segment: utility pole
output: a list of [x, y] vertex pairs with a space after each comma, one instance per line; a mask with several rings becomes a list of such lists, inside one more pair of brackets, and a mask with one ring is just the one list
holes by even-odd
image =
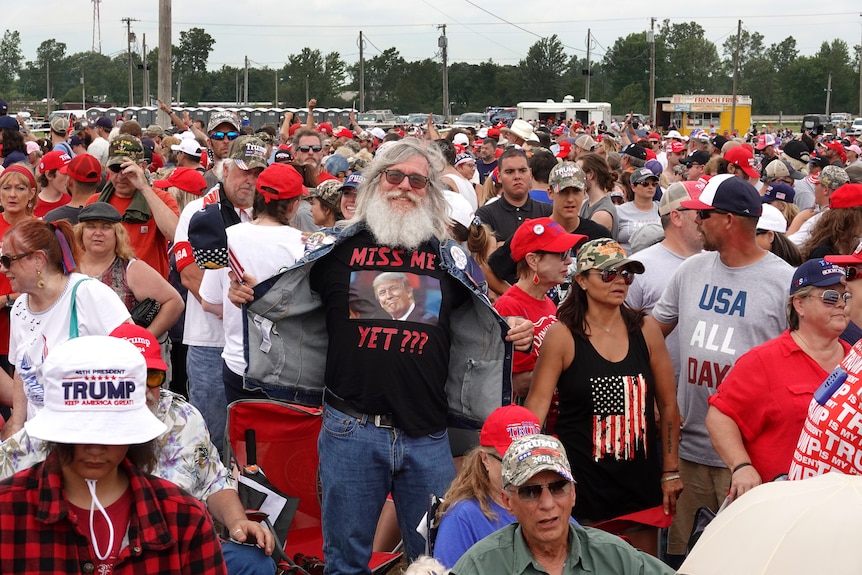
[[447, 123], [450, 119], [451, 113], [451, 108], [449, 96], [448, 79], [448, 40], [446, 36], [446, 24], [436, 26], [438, 29], [442, 29], [442, 34], [438, 40], [438, 46], [441, 50], [443, 70], [442, 71], [442, 87], [443, 109]]
[[46, 94], [47, 108], [49, 115], [52, 110], [51, 85], [50, 84], [50, 59], [46, 57]]
[[142, 91], [142, 106], [146, 107], [148, 105], [149, 83], [147, 58], [146, 39], [145, 32], [142, 36], [142, 68], [143, 72]]
[[84, 72], [82, 69], [81, 74], [81, 76], [80, 81], [82, 89], [82, 109], [86, 111], [86, 104], [85, 87]]
[[249, 100], [248, 93], [249, 65], [249, 61], [247, 56], [245, 56], [244, 80], [243, 101], [244, 104], [248, 105]]
[[735, 120], [736, 116], [737, 96], [738, 71], [739, 67], [739, 56], [741, 41], [741, 31], [742, 21], [738, 20], [738, 29], [735, 52], [734, 59], [734, 68], [732, 88], [731, 124], [731, 132], [732, 134], [736, 127]]
[[[171, 41], [172, 29], [172, 0], [159, 0], [159, 42], [157, 89], [158, 98], [164, 102], [170, 107], [173, 101], [172, 94], [172, 45]], [[157, 115], [157, 124], [166, 128], [172, 124], [166, 112], [158, 110]], [[180, 102], [180, 85], [178, 85], [177, 94], [177, 101]]]
[[654, 31], [655, 17], [650, 17], [650, 29], [648, 33], [648, 41], [650, 48], [650, 60], [649, 95], [648, 114], [654, 128], [657, 126], [657, 111], [655, 108], [655, 44]]
[[101, 0], [92, 0], [93, 4], [93, 28], [92, 51], [101, 54], [101, 44], [100, 21], [100, 4]]
[[125, 23], [127, 27], [127, 44], [128, 66], [128, 86], [129, 94], [128, 98], [129, 106], [134, 106], [133, 97], [133, 71], [132, 58], [131, 45], [133, 37], [134, 37], [130, 27], [132, 22], [138, 20], [127, 17], [120, 20]]
[[831, 89], [832, 78], [832, 74], [833, 73], [829, 72], [826, 91], [826, 104], [825, 113], [828, 117], [830, 113], [831, 96], [832, 88]]
[[275, 89], [274, 108], [278, 108], [279, 100], [278, 88], [279, 76], [279, 71], [277, 68], [275, 71]]
[[364, 77], [364, 47], [363, 32], [359, 31], [359, 53], [360, 57], [359, 62], [359, 105], [360, 111], [365, 111], [365, 100]]
[[587, 43], [586, 62], [587, 67], [586, 68], [585, 91], [585, 100], [590, 102], [590, 87], [591, 65], [591, 29], [588, 29]]
[[[859, 116], [857, 117], [862, 117], [862, 42], [860, 42], [860, 47], [858, 57], [859, 55], [859, 82], [860, 80], [859, 89]], [[862, 13], [860, 13], [860, 17], [862, 17]]]

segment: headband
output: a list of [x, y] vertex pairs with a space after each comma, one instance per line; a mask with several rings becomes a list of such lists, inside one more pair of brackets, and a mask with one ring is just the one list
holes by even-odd
[[36, 188], [36, 183], [33, 172], [26, 167], [20, 164], [12, 164], [4, 170], [3, 174], [10, 173], [17, 173], [25, 175], [28, 180], [30, 184], [31, 188]]

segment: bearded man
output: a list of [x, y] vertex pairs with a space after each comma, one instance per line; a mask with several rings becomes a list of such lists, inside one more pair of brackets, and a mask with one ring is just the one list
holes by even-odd
[[[256, 385], [272, 397], [324, 406], [323, 423], [318, 442], [326, 573], [367, 573], [376, 523], [388, 493], [392, 493], [407, 554], [415, 559], [424, 549], [424, 540], [414, 529], [425, 512], [430, 493], [443, 493], [455, 475], [447, 426], [477, 430], [490, 412], [511, 398], [510, 344], [521, 350], [532, 346], [532, 323], [522, 318], [501, 319], [490, 307], [478, 285], [466, 274], [468, 255], [447, 234], [448, 209], [439, 179], [445, 163], [439, 151], [411, 137], [383, 146], [364, 174], [365, 180], [359, 189], [355, 214], [295, 268], [255, 286], [256, 280], [245, 274], [243, 283], [232, 282], [229, 296], [234, 303], [246, 303], [249, 321], [247, 389]], [[381, 308], [373, 287], [378, 276], [395, 272], [411, 287], [414, 305], [424, 313], [397, 318], [375, 312]], [[481, 376], [482, 386], [465, 386], [465, 380]], [[315, 316], [325, 320], [325, 325], [315, 325]], [[325, 366], [318, 376], [314, 369]]]

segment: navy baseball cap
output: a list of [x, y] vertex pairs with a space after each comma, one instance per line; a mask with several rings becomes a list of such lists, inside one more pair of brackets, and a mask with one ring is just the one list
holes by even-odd
[[762, 204], [761, 197], [756, 188], [744, 179], [731, 174], [722, 174], [711, 178], [697, 200], [688, 200], [681, 203], [682, 208], [694, 210], [719, 210], [737, 215], [747, 217], [760, 217], [762, 210]]
[[793, 202], [795, 197], [795, 191], [793, 187], [783, 182], [774, 182], [767, 187], [765, 192], [761, 198], [763, 203], [769, 203], [776, 200], [779, 200], [787, 202]]
[[364, 176], [359, 172], [354, 172], [348, 177], [340, 188], [342, 190], [349, 188], [354, 189], [359, 187], [365, 180]]
[[825, 287], [837, 285], [845, 278], [845, 271], [841, 266], [821, 259], [813, 259], [805, 262], [799, 266], [794, 274], [790, 289], [791, 295], [803, 288], [809, 286]]

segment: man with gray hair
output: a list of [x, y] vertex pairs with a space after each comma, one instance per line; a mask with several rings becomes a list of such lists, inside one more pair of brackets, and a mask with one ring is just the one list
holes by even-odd
[[617, 536], [598, 529], [581, 526], [569, 521], [576, 498], [576, 483], [565, 449], [559, 440], [551, 436], [538, 434], [519, 437], [512, 442], [501, 462], [503, 504], [518, 521], [499, 530], [476, 543], [461, 558], [450, 571], [450, 575], [496, 575], [504, 573], [551, 573], [569, 575], [586, 573], [609, 574], [671, 574], [675, 571], [654, 557], [637, 550]]
[[[455, 474], [447, 429], [450, 421], [473, 430], [511, 394], [511, 346], [528, 350], [532, 344], [532, 323], [522, 318], [501, 319], [492, 309], [483, 293], [467, 274], [467, 254], [447, 236], [448, 207], [440, 182], [444, 159], [437, 150], [411, 137], [382, 147], [363, 175], [353, 219], [340, 222], [318, 250], [308, 253], [297, 266], [257, 287], [255, 278], [244, 275], [242, 284], [232, 281], [229, 296], [235, 304], [246, 303], [249, 323], [247, 388], [256, 384], [271, 397], [325, 406], [318, 444], [326, 573], [368, 573], [375, 528], [387, 494], [393, 496], [407, 555], [414, 559], [424, 550], [424, 541], [415, 529], [426, 509], [430, 493], [444, 493]], [[384, 274], [397, 273], [409, 279], [415, 299], [438, 318], [434, 322], [408, 317], [400, 320], [363, 312], [379, 308], [373, 281]], [[468, 369], [482, 356], [483, 398], [464, 384]]]

